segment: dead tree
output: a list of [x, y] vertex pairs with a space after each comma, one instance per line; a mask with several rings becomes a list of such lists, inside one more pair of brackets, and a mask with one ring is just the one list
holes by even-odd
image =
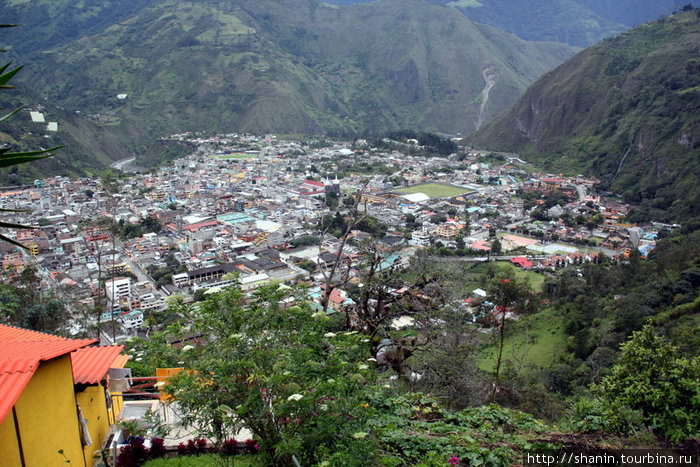
[[[350, 278], [350, 264], [343, 261], [343, 251], [347, 243], [351, 233], [358, 224], [367, 217], [366, 206], [363, 213], [359, 208], [362, 200], [362, 196], [367, 188], [370, 182], [369, 178], [355, 194], [355, 198], [353, 203], [349, 208], [347, 217], [349, 220], [345, 225], [344, 231], [340, 238], [340, 242], [334, 260], [328, 265], [324, 263], [318, 265], [323, 278], [324, 289], [321, 296], [321, 305], [324, 313], [327, 312], [332, 291], [337, 287], [341, 287], [347, 283]], [[323, 238], [330, 228], [332, 224], [330, 222], [325, 226], [322, 225], [323, 230], [321, 236]], [[322, 247], [322, 241], [319, 250], [320, 254]], [[340, 273], [340, 277], [336, 279], [336, 275]]]

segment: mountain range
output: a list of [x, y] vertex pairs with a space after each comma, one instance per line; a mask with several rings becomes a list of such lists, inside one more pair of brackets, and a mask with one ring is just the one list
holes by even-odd
[[600, 178], [602, 186], [621, 194], [637, 206], [631, 220], [654, 219], [668, 221], [700, 217], [700, 192], [697, 188], [700, 169], [700, 9], [648, 23], [586, 49], [536, 81], [512, 107], [468, 138], [470, 144], [523, 154], [530, 160], [553, 171], [589, 173]]
[[313, 0], [216, 0], [182, 1], [167, 0], [118, 2], [102, 0], [67, 1], [63, 0], [5, 3], [5, 16], [24, 25], [8, 33], [7, 40], [26, 67], [20, 77], [42, 97], [59, 106], [108, 119], [112, 126], [129, 121], [160, 135], [183, 130], [248, 131], [288, 133], [371, 133], [389, 129], [412, 128], [468, 133], [506, 108], [543, 72], [564, 61], [577, 50], [565, 44], [526, 41], [492, 27], [475, 23], [453, 8], [418, 0], [385, 0], [349, 8], [340, 8]]
[[[672, 13], [690, 2], [674, 0], [531, 0], [525, 2], [518, 0], [428, 0], [435, 3], [454, 7], [473, 20], [494, 26], [505, 31], [511, 31], [520, 37], [527, 40], [552, 41], [561, 42], [580, 47], [585, 47], [630, 28]], [[326, 0], [332, 4], [346, 6], [369, 2], [375, 0]]]

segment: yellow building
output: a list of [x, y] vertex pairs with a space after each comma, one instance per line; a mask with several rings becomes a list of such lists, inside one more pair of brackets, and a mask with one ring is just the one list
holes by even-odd
[[35, 242], [31, 242], [25, 245], [29, 251], [31, 255], [36, 256], [38, 255], [40, 251], [39, 248], [38, 244]]
[[[98, 394], [93, 391], [76, 396], [74, 382], [72, 352], [97, 344], [95, 339], [69, 339], [33, 331], [0, 325], [0, 458], [3, 466], [93, 466], [92, 452], [100, 447], [95, 445], [105, 427], [97, 419], [96, 415], [100, 406]], [[84, 367], [97, 370], [96, 360], [92, 360]], [[95, 436], [88, 447], [89, 436], [92, 432]], [[107, 359], [108, 350], [98, 351]], [[96, 405], [92, 407], [88, 404], [91, 397]], [[91, 347], [97, 349], [118, 349], [101, 347]], [[87, 425], [87, 430], [81, 430], [81, 421], [83, 426]], [[85, 406], [79, 408], [79, 398]], [[110, 350], [114, 362], [114, 350]]]
[[435, 231], [437, 235], [448, 239], [456, 237], [459, 233], [461, 227], [454, 224], [440, 224]]
[[78, 349], [71, 353], [74, 386], [76, 402], [86, 423], [91, 443], [83, 447], [85, 459], [88, 466], [93, 465], [97, 451], [103, 446], [108, 436], [110, 425], [114, 424], [123, 404], [122, 395], [114, 396], [108, 393], [109, 383], [109, 369], [114, 368], [122, 368], [129, 357], [120, 354], [124, 346], [91, 346]]

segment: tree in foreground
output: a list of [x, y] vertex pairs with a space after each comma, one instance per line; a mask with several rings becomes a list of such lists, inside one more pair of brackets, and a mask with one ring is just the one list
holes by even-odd
[[528, 286], [525, 283], [507, 275], [496, 277], [496, 281], [489, 287], [490, 296], [496, 306], [496, 316], [498, 328], [497, 354], [496, 357], [494, 381], [491, 396], [491, 402], [495, 402], [498, 392], [502, 389], [501, 384], [501, 369], [503, 362], [503, 351], [506, 335], [506, 317], [509, 312], [516, 312], [521, 315], [534, 312], [536, 307], [534, 297]]
[[[494, 405], [453, 411], [445, 408], [443, 402], [426, 393], [403, 392], [403, 385], [390, 379], [378, 381], [375, 363], [369, 352], [369, 338], [359, 332], [338, 332], [338, 325], [321, 312], [313, 313], [305, 299], [287, 286], [270, 285], [248, 296], [236, 287], [208, 294], [206, 300], [195, 304], [173, 303], [187, 325], [169, 334], [179, 345], [170, 345], [171, 339], [158, 339], [129, 349], [143, 362], [184, 365], [184, 371], [171, 378], [162, 390], [175, 398], [185, 421], [199, 430], [199, 434], [221, 446], [243, 427], [250, 430], [257, 446], [260, 465], [278, 466], [307, 465], [321, 466], [413, 465], [418, 466], [471, 465], [508, 466], [520, 459], [524, 451], [540, 448], [548, 452], [556, 447], [544, 439], [548, 426], [526, 414]], [[461, 342], [463, 333], [456, 330], [447, 340]], [[450, 391], [437, 390], [439, 397], [452, 397]]]
[[612, 374], [604, 378], [599, 386], [593, 388], [611, 405], [613, 417], [626, 409], [640, 411], [644, 424], [667, 437], [674, 442], [697, 436], [700, 431], [700, 356], [689, 359], [680, 356], [678, 350], [662, 337], [657, 335], [651, 325], [646, 325], [641, 331], [635, 332], [630, 340], [621, 346], [622, 354], [618, 363], [613, 367]]
[[220, 443], [231, 437], [243, 426], [250, 430], [260, 446], [260, 453], [269, 465], [293, 465], [293, 455], [304, 466], [326, 461], [336, 466], [340, 455], [344, 466], [349, 458], [358, 465], [371, 465], [374, 449], [370, 448], [371, 438], [363, 429], [369, 416], [371, 392], [376, 390], [373, 364], [367, 361], [369, 354], [365, 337], [357, 333], [335, 333], [330, 331], [328, 318], [322, 313], [314, 314], [305, 303], [286, 307], [282, 302], [289, 290], [273, 285], [255, 292], [251, 298], [235, 287], [211, 295], [193, 311], [193, 323], [197, 334], [206, 336], [207, 343], [200, 346], [185, 346], [181, 352], [185, 370], [169, 382], [165, 389], [187, 414], [187, 419], [204, 434]]

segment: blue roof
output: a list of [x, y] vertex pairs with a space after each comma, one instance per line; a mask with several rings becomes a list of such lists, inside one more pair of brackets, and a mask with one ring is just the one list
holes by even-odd
[[376, 270], [381, 271], [392, 266], [395, 261], [399, 258], [399, 254], [394, 254], [382, 260], [382, 261]]

